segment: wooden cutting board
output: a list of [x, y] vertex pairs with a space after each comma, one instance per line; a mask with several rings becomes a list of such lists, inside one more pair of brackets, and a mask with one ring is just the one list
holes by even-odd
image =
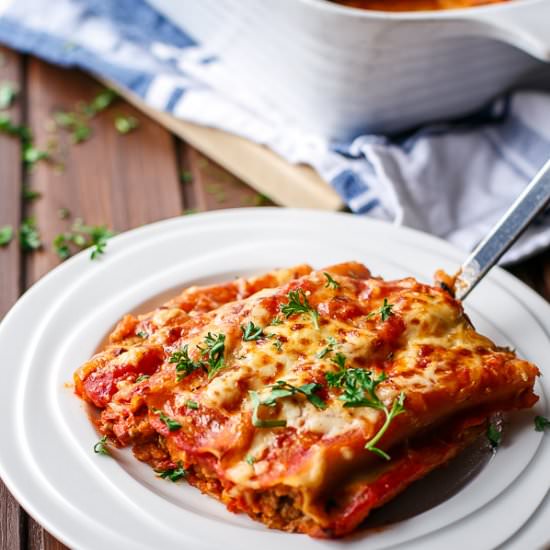
[[344, 205], [339, 195], [311, 167], [291, 164], [265, 147], [240, 137], [215, 129], [203, 127], [185, 122], [167, 113], [153, 109], [147, 105], [137, 96], [111, 82], [104, 83], [114, 89], [128, 101], [152, 118], [161, 124], [261, 193], [265, 194], [274, 202], [282, 206], [334, 210], [342, 209]]

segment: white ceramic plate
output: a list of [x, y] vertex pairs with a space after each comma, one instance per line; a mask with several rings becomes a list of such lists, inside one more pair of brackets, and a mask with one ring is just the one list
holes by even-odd
[[[550, 438], [533, 430], [533, 415], [548, 414], [549, 376], [542, 377], [536, 387], [541, 399], [535, 410], [514, 415], [499, 451], [453, 496], [420, 514], [380, 530], [361, 533], [345, 541], [320, 541], [269, 530], [243, 516], [231, 514], [220, 504], [183, 483], [173, 484], [155, 477], [150, 468], [134, 460], [129, 451], [116, 451], [116, 461], [91, 452], [97, 437], [83, 406], [68, 386], [74, 370], [92, 354], [108, 329], [126, 312], [167, 289], [250, 274], [306, 261], [317, 267], [352, 259], [364, 262], [376, 273], [388, 278], [411, 275], [428, 282], [438, 267], [453, 272], [464, 256], [436, 238], [350, 215], [281, 209], [246, 209], [204, 214], [157, 223], [113, 238], [102, 261], [91, 262], [87, 251], [64, 263], [30, 289], [1, 323], [2, 375], [0, 389], [0, 475], [23, 506], [54, 535], [73, 548], [177, 549], [334, 549], [352, 545], [371, 550], [400, 546], [412, 549], [494, 548], [519, 532], [542, 502], [550, 484]], [[515, 346], [519, 353], [545, 369], [550, 352], [550, 307], [521, 283], [501, 270], [495, 270], [468, 298], [467, 309], [478, 329], [503, 345]], [[452, 467], [447, 467], [448, 477], [458, 475]]]

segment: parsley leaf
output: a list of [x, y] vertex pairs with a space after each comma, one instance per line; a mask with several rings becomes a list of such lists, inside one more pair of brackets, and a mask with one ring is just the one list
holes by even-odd
[[246, 463], [252, 466], [256, 461], [257, 459], [252, 455], [248, 454], [245, 459]]
[[94, 445], [93, 449], [94, 453], [106, 456], [110, 456], [111, 454], [108, 448], [107, 443], [107, 436], [104, 436]]
[[187, 170], [183, 170], [180, 174], [180, 181], [183, 183], [191, 183], [193, 180], [193, 175], [191, 171]]
[[185, 403], [185, 405], [189, 408], [194, 410], [198, 410], [199, 406], [198, 402], [197, 402], [193, 400], [187, 400]]
[[336, 281], [333, 278], [328, 272], [323, 272], [323, 274], [326, 278], [327, 280], [325, 285], [325, 288], [329, 288], [336, 289], [340, 288], [341, 285]]
[[275, 326], [279, 325], [283, 323], [283, 321], [280, 317], [276, 316], [270, 321], [269, 325], [271, 326]]
[[17, 85], [12, 82], [2, 82], [0, 85], [0, 110], [3, 110], [9, 108], [13, 102], [18, 92]]
[[394, 315], [393, 310], [394, 305], [387, 302], [389, 301], [384, 297], [383, 304], [377, 312], [372, 312], [367, 315], [367, 319], [374, 317], [379, 312], [382, 322], [388, 320], [390, 316]]
[[204, 339], [206, 346], [205, 348], [198, 347], [201, 351], [201, 355], [208, 361], [208, 379], [212, 379], [217, 373], [220, 370], [225, 366], [224, 358], [225, 350], [225, 334], [221, 333], [217, 334], [209, 332]]
[[246, 327], [241, 325], [241, 330], [243, 333], [243, 338], [242, 336], [243, 341], [253, 341], [257, 340], [263, 336], [263, 329], [260, 327], [256, 327], [251, 320], [246, 326]]
[[315, 355], [319, 359], [325, 358], [324, 357], [328, 354], [334, 351], [334, 346], [338, 345], [338, 343], [334, 337], [331, 336], [327, 338], [328, 345]]
[[137, 336], [144, 339], [148, 337], [148, 333], [144, 331], [139, 331], [136, 333], [136, 337]]
[[383, 372], [375, 379], [372, 372], [358, 368], [345, 368], [346, 357], [338, 352], [333, 361], [339, 368], [338, 372], [327, 373], [326, 377], [329, 387], [342, 388], [343, 392], [339, 399], [344, 402], [345, 408], [367, 406], [385, 412], [385, 422], [373, 438], [366, 443], [365, 448], [385, 459], [390, 461], [390, 456], [382, 450], [375, 446], [387, 429], [394, 418], [405, 411], [404, 403], [405, 395], [402, 391], [394, 401], [390, 409], [379, 399], [376, 393], [377, 386], [388, 377]]
[[543, 432], [545, 431], [545, 429], [550, 427], [550, 420], [542, 416], [536, 416], [534, 419], [535, 429], [536, 431]]
[[117, 116], [115, 119], [115, 127], [117, 131], [121, 134], [128, 134], [139, 126], [139, 121], [135, 117], [129, 116]]
[[180, 429], [182, 425], [178, 422], [172, 419], [162, 412], [161, 410], [157, 409], [152, 409], [154, 413], [159, 415], [159, 419], [163, 422], [170, 432], [176, 431]]
[[52, 243], [55, 250], [61, 260], [64, 260], [71, 256], [73, 247], [81, 250], [85, 248], [91, 247], [91, 251], [90, 258], [93, 260], [99, 258], [100, 255], [104, 254], [107, 244], [107, 240], [116, 235], [105, 226], [90, 226], [86, 225], [78, 218], [73, 225], [72, 231], [58, 234], [54, 238]]
[[255, 391], [249, 391], [253, 406], [252, 423], [255, 427], [266, 428], [281, 427], [285, 427], [287, 423], [284, 419], [263, 420], [258, 417], [258, 410], [262, 403], [257, 392]]
[[22, 221], [19, 232], [19, 236], [21, 248], [25, 251], [31, 251], [41, 248], [42, 244], [39, 231], [36, 225], [36, 221], [34, 217], [30, 217]]
[[173, 353], [172, 354], [169, 359], [169, 363], [176, 363], [177, 380], [178, 382], [199, 368], [203, 367], [202, 362], [198, 361], [199, 362], [194, 361], [190, 358], [188, 350], [189, 347], [187, 343], [179, 350]]
[[135, 382], [138, 383], [146, 380], [150, 378], [150, 375], [143, 374], [136, 378]]
[[302, 289], [288, 292], [288, 304], [281, 304], [280, 309], [281, 311], [287, 318], [294, 314], [305, 313], [309, 314], [316, 329], [319, 329], [319, 314], [309, 303], [307, 297]]
[[83, 111], [87, 116], [92, 117], [96, 115], [109, 107], [118, 97], [117, 93], [111, 89], [104, 89], [98, 93], [94, 99], [88, 104], [83, 106]]
[[164, 479], [168, 479], [173, 482], [176, 482], [183, 478], [187, 475], [187, 471], [181, 466], [180, 462], [178, 468], [173, 469], [169, 469], [161, 471], [156, 471], [160, 478]]
[[272, 407], [275, 406], [277, 400], [297, 394], [303, 394], [316, 408], [323, 409], [327, 408], [325, 402], [317, 395], [313, 393], [322, 388], [321, 384], [313, 383], [305, 384], [301, 386], [297, 387], [289, 383], [279, 379], [275, 384], [271, 386], [272, 389], [271, 394], [260, 404]]
[[24, 186], [22, 192], [22, 197], [25, 201], [29, 201], [29, 202], [37, 199], [41, 197], [41, 193], [27, 186]]
[[490, 444], [493, 449], [496, 449], [501, 444], [502, 434], [497, 425], [493, 423], [489, 423], [487, 427], [487, 437]]
[[3, 247], [8, 245], [11, 241], [13, 237], [13, 227], [9, 225], [4, 226], [0, 227], [0, 247]]

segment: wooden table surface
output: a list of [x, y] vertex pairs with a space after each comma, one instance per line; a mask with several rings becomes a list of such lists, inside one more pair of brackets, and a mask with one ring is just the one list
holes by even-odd
[[[0, 226], [11, 225], [16, 229], [24, 218], [34, 215], [44, 244], [41, 250], [23, 254], [15, 238], [7, 247], [0, 247], [0, 320], [21, 293], [60, 262], [51, 245], [55, 235], [70, 229], [74, 219], [81, 218], [89, 225], [104, 224], [118, 232], [162, 219], [180, 215], [188, 209], [204, 210], [270, 204], [266, 199], [120, 99], [91, 121], [93, 135], [87, 142], [73, 145], [67, 132], [53, 131], [52, 114], [60, 110], [70, 110], [80, 101], [90, 101], [102, 88], [95, 80], [79, 72], [59, 69], [34, 58], [22, 56], [0, 47], [0, 83], [7, 81], [16, 83], [21, 91], [9, 111], [13, 120], [32, 128], [37, 146], [45, 147], [48, 142], [56, 141], [56, 163], [39, 162], [29, 171], [21, 161], [21, 145], [17, 139], [0, 134]], [[65, 548], [22, 510], [0, 481], [0, 550], [29, 550]], [[550, 301], [550, 250], [514, 267], [511, 271]], [[130, 115], [139, 120], [139, 128], [122, 136], [114, 127], [114, 118], [119, 115]], [[23, 185], [41, 193], [41, 198], [31, 201], [22, 199]], [[68, 209], [70, 217], [62, 220], [60, 209]]]

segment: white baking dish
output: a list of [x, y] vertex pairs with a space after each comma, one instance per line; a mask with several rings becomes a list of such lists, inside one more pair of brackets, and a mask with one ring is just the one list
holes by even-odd
[[519, 0], [470, 9], [429, 12], [388, 13], [351, 9], [322, 0], [149, 0], [151, 4], [169, 17], [215, 53], [223, 56], [227, 63], [251, 90], [296, 124], [334, 139], [347, 139], [362, 132], [395, 132], [429, 121], [446, 119], [474, 111], [498, 93], [512, 86], [524, 75], [550, 59], [550, 0]]

